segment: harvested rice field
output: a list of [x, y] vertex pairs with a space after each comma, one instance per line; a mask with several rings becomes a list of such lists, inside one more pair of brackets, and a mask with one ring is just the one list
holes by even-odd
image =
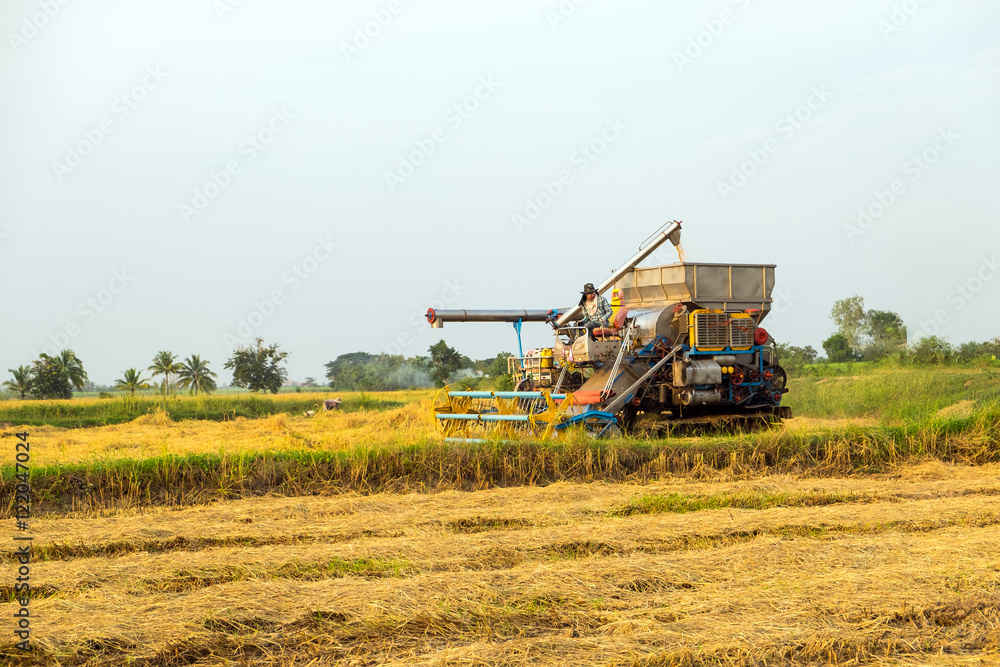
[[[254, 498], [194, 506], [45, 517], [36, 520], [34, 625], [36, 654], [28, 658], [8, 651], [9, 664], [81, 665], [556, 664], [699, 665], [718, 664], [986, 664], [996, 659], [1000, 633], [1000, 465], [971, 467], [928, 462], [881, 475], [815, 478], [780, 475], [747, 480], [677, 478], [644, 484], [570, 483], [464, 492]], [[656, 504], [656, 498], [688, 501]]]

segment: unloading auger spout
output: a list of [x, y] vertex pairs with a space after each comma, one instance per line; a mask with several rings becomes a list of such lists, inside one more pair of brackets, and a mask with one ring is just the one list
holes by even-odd
[[[669, 239], [675, 247], [680, 244], [681, 221], [673, 221], [663, 226], [641, 245], [638, 252], [596, 288], [598, 293], [602, 294], [631, 271]], [[580, 317], [582, 306], [578, 305], [569, 309], [557, 318], [556, 324], [558, 328], [564, 326], [569, 322]]]

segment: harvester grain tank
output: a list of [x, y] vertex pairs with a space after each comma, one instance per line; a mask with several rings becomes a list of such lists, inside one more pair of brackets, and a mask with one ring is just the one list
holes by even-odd
[[667, 423], [721, 416], [753, 416], [770, 420], [790, 417], [790, 409], [780, 405], [786, 389], [786, 374], [778, 362], [772, 338], [760, 325], [771, 309], [775, 265], [769, 264], [729, 264], [686, 262], [650, 267], [637, 266], [667, 240], [679, 245], [681, 222], [673, 221], [660, 228], [640, 246], [638, 252], [596, 288], [599, 294], [611, 289], [614, 317], [610, 327], [595, 330], [593, 338], [579, 322], [582, 306], [545, 310], [427, 310], [427, 320], [436, 328], [447, 322], [514, 322], [519, 335], [522, 322], [549, 322], [556, 332], [552, 348], [543, 348], [509, 359], [509, 368], [517, 384], [514, 392], [473, 392], [446, 388], [435, 402], [435, 418], [446, 436], [463, 438], [493, 435], [509, 436], [525, 430], [547, 437], [576, 423], [601, 436], [631, 426], [641, 414]]

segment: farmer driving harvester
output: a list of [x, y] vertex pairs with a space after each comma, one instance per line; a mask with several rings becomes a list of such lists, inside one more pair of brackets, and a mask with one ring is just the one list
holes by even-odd
[[612, 314], [612, 310], [607, 300], [598, 293], [593, 283], [586, 283], [583, 290], [579, 304], [582, 308], [582, 316], [581, 323], [586, 327], [590, 340], [596, 340], [594, 333], [595, 328], [609, 327]]

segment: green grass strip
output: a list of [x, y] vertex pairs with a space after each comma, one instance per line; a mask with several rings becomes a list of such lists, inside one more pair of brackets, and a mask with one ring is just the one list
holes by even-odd
[[[64, 428], [81, 428], [126, 423], [161, 409], [174, 421], [192, 419], [220, 421], [242, 418], [253, 419], [281, 413], [298, 413], [319, 408], [316, 396], [291, 398], [286, 393], [275, 399], [266, 395], [216, 395], [191, 398], [121, 397], [99, 401], [0, 401], [0, 421], [22, 426], [37, 426], [46, 425]], [[341, 410], [346, 412], [365, 411], [381, 411], [402, 407], [403, 401], [389, 400], [368, 395], [362, 395], [343, 402]]]
[[842, 493], [745, 491], [747, 492], [702, 496], [677, 493], [663, 494], [648, 494], [631, 499], [626, 505], [610, 513], [611, 516], [629, 516], [637, 514], [682, 513], [731, 508], [761, 510], [779, 507], [807, 507], [846, 503], [874, 502], [879, 499], [871, 494]]

